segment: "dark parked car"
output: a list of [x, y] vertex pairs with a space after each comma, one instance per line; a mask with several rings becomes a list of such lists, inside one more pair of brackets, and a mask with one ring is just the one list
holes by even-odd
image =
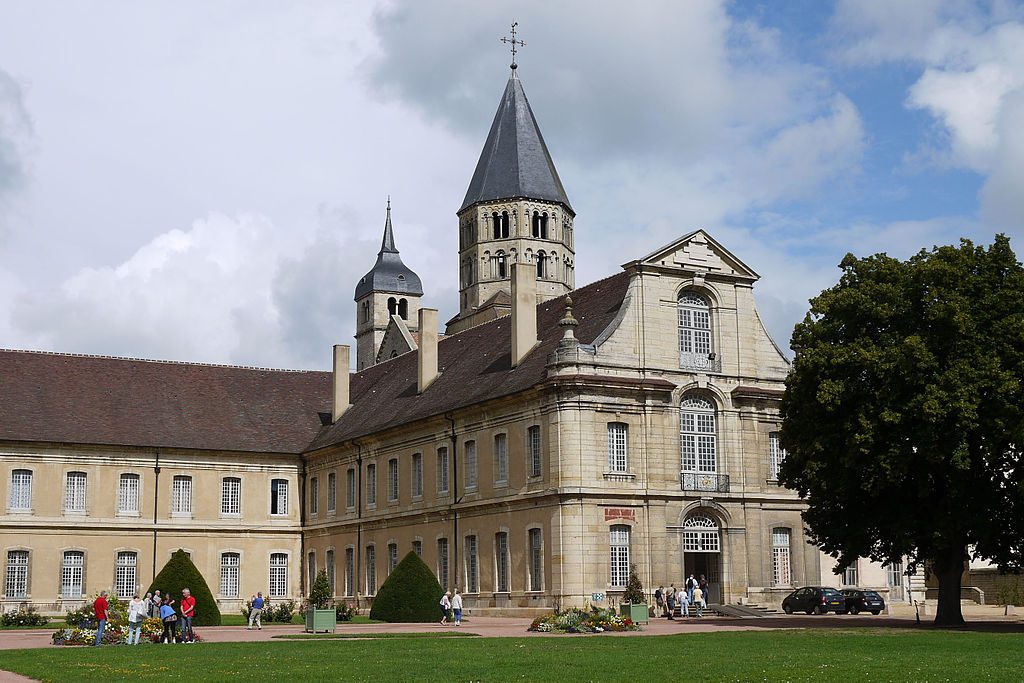
[[782, 603], [783, 611], [787, 614], [791, 614], [795, 611], [804, 611], [808, 614], [820, 614], [828, 612], [844, 613], [846, 609], [846, 602], [844, 596], [836, 589], [829, 587], [812, 586], [799, 588], [785, 598]]
[[869, 612], [875, 616], [885, 609], [885, 602], [881, 595], [875, 591], [854, 589], [847, 589], [842, 591], [846, 601], [846, 611], [852, 614], [857, 614], [860, 612]]

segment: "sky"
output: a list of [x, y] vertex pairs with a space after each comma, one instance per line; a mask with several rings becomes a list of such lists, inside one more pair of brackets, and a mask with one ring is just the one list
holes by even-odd
[[456, 215], [507, 79], [510, 56], [500, 39], [515, 20], [524, 45], [517, 70], [575, 211], [577, 284], [593, 281], [695, 229], [703, 228], [762, 276], [755, 288], [756, 303], [770, 333], [783, 348], [814, 295], [837, 282], [841, 257], [885, 252], [899, 258], [965, 237], [986, 244], [1003, 231], [1020, 252], [1024, 229], [1024, 2], [760, 1], [687, 0], [478, 2], [469, 0], [343, 1], [179, 0], [172, 2], [0, 0], [0, 347], [300, 369], [329, 369], [332, 344], [353, 342], [356, 281], [374, 264], [390, 195], [397, 246], [425, 285], [424, 305], [440, 309], [441, 321], [458, 312]]

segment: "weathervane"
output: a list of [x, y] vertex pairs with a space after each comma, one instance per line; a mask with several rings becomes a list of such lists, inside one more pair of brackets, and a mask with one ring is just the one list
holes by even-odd
[[516, 40], [516, 29], [519, 22], [513, 22], [511, 26], [511, 38], [505, 37], [500, 38], [501, 42], [511, 45], [512, 62], [511, 67], [514, 71], [517, 67], [516, 60], [517, 46], [525, 46], [525, 42], [521, 40]]

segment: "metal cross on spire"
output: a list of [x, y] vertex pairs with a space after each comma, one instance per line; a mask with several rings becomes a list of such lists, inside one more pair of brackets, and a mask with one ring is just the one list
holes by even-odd
[[525, 46], [525, 42], [521, 40], [516, 40], [516, 29], [518, 25], [518, 22], [513, 22], [511, 26], [511, 38], [503, 37], [500, 39], [502, 43], [511, 44], [511, 48], [512, 60], [511, 67], [514, 71], [517, 67], [516, 61], [517, 46]]

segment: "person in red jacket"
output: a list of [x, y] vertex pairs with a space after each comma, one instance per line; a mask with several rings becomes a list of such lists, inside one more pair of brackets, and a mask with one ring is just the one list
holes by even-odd
[[98, 621], [98, 625], [96, 638], [94, 646], [100, 646], [108, 617], [108, 613], [109, 605], [107, 599], [108, 592], [103, 590], [94, 602], [94, 610], [95, 616]]
[[187, 587], [182, 590], [183, 595], [180, 607], [182, 618], [182, 641], [188, 643], [194, 642], [193, 619], [195, 612], [196, 601]]

